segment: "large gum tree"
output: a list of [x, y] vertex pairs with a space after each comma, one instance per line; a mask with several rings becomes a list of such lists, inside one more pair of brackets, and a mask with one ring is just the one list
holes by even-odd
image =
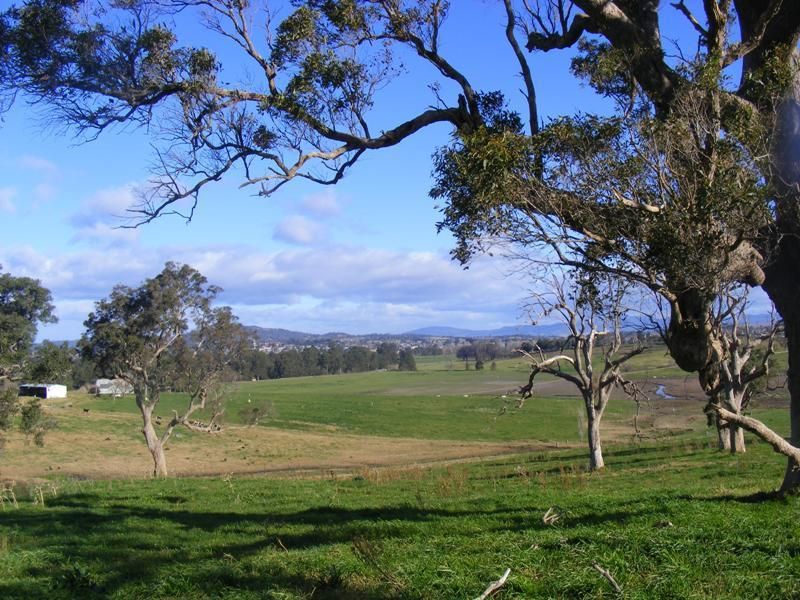
[[[647, 99], [652, 117], [669, 118], [689, 88], [704, 89], [721, 138], [767, 140], [767, 160], [756, 165], [767, 193], [768, 222], [747, 243], [748, 251], [737, 255], [747, 262], [723, 277], [763, 286], [783, 317], [788, 347], [791, 426], [790, 448], [800, 447], [800, 282], [794, 268], [800, 255], [800, 159], [800, 78], [797, 73], [800, 4], [793, 0], [709, 0], [697, 5], [649, 0], [546, 0], [497, 3], [506, 24], [495, 33], [505, 39], [521, 76], [523, 117], [509, 114], [502, 129], [487, 128], [489, 115], [502, 105], [502, 95], [485, 93], [458, 68], [459, 58], [442, 52], [450, 4], [444, 0], [308, 0], [287, 4], [238, 0], [135, 0], [112, 2], [83, 0], [30, 0], [5, 12], [0, 23], [0, 79], [9, 99], [20, 93], [30, 100], [47, 104], [65, 121], [90, 137], [118, 123], [159, 123], [162, 136], [151, 186], [136, 209], [139, 223], [176, 211], [190, 217], [204, 186], [227, 176], [241, 177], [244, 185], [266, 196], [296, 177], [329, 184], [338, 182], [366, 153], [389, 147], [435, 123], [450, 123], [462, 143], [475, 136], [506, 135], [511, 124], [519, 135], [537, 137], [541, 129], [531, 54], [573, 48], [573, 72], [587, 78], [599, 95]], [[670, 332], [671, 350], [683, 369], [702, 372], [715, 360], [708, 314], [716, 289], [682, 289]], [[431, 65], [439, 80], [413, 83], [433, 86], [435, 104], [377, 128], [372, 118], [376, 93], [397, 73], [399, 58]], [[175, 12], [199, 18], [216, 38], [238, 51], [246, 76], [219, 62], [212, 50], [184, 42], [180, 29], [164, 25]], [[684, 20], [691, 34], [681, 40], [677, 58], [669, 58], [662, 41], [661, 22], [666, 10]], [[581, 211], [598, 221], [609, 217], [609, 209], [629, 198], [600, 203], [565, 197], [560, 215], [541, 214], [548, 219]], [[528, 155], [530, 178], [544, 182], [554, 162], [542, 153]], [[796, 460], [790, 457], [782, 488], [787, 491], [800, 485]], [[466, 220], [480, 222], [484, 206], [464, 204]], [[592, 229], [561, 221], [576, 235], [592, 241]], [[507, 173], [501, 170], [485, 178], [503, 182]], [[280, 7], [287, 16], [279, 21], [274, 16]], [[517, 90], [521, 82], [509, 81], [509, 89]], [[512, 209], [521, 198], [506, 199]], [[729, 83], [730, 73], [738, 73], [738, 81]]]

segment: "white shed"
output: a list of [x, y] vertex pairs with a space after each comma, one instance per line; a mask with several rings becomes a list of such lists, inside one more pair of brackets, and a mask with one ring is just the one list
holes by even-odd
[[31, 396], [45, 399], [56, 398], [67, 398], [67, 388], [65, 385], [55, 384], [21, 384], [19, 387], [19, 396]]
[[120, 396], [133, 393], [133, 388], [129, 383], [120, 379], [97, 379], [95, 385], [95, 395], [105, 395]]

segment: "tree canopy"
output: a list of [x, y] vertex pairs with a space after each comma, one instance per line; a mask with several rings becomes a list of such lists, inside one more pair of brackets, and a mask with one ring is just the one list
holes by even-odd
[[[121, 379], [131, 384], [143, 422], [143, 433], [154, 462], [154, 473], [159, 476], [167, 476], [164, 445], [177, 425], [187, 424], [188, 415], [203, 407], [211, 385], [217, 380], [222, 369], [238, 357], [246, 336], [228, 309], [212, 309], [211, 303], [221, 289], [208, 283], [205, 277], [192, 267], [169, 262], [161, 272], [135, 288], [121, 285], [115, 287], [108, 298], [99, 301], [85, 322], [86, 332], [80, 342], [82, 355], [92, 361], [103, 375]], [[191, 389], [190, 406], [182, 416], [177, 414], [160, 437], [156, 431], [153, 414], [163, 389], [182, 380]], [[194, 336], [188, 340], [191, 326], [195, 327]]]

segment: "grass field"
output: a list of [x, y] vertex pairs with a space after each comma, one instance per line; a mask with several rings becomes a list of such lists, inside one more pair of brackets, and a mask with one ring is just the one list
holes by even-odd
[[[512, 574], [493, 598], [800, 598], [800, 499], [773, 499], [766, 493], [778, 484], [785, 463], [764, 445], [750, 439], [748, 454], [734, 457], [715, 452], [696, 391], [663, 355], [644, 355], [628, 371], [650, 389], [665, 382], [674, 400], [654, 400], [641, 410], [644, 439], [633, 443], [631, 401], [614, 400], [604, 426], [606, 471], [587, 474], [580, 406], [568, 387], [543, 379], [539, 394], [519, 410], [510, 391], [526, 377], [522, 361], [498, 361], [496, 370], [463, 371], [463, 364], [446, 357], [418, 360], [418, 373], [389, 372], [244, 383], [235, 387], [221, 436], [182, 433], [171, 442], [168, 460], [174, 473], [207, 475], [155, 481], [144, 478], [150, 467], [133, 401], [76, 396], [48, 407], [61, 423], [42, 449], [26, 446], [20, 437], [12, 437], [0, 462], [4, 488], [0, 498], [0, 598], [475, 598], [508, 567]], [[781, 430], [787, 427], [788, 413], [780, 398], [756, 407], [755, 414]], [[242, 427], [239, 410], [268, 402], [272, 414], [258, 427]], [[165, 395], [159, 415], [186, 401], [179, 395]], [[623, 590], [619, 595], [593, 564], [607, 570]], [[546, 525], [542, 518], [549, 509], [558, 519]]]
[[[7, 505], [0, 515], [0, 598], [474, 598], [508, 567], [512, 576], [495, 598], [582, 597], [617, 597], [610, 585], [592, 566], [595, 562], [613, 575], [627, 598], [793, 598], [800, 594], [799, 499], [769, 500], [753, 494], [776, 483], [775, 457], [760, 445], [741, 458], [718, 455], [701, 444], [683, 443], [618, 449], [609, 453], [606, 473], [590, 475], [582, 472], [583, 452], [570, 450], [435, 469], [365, 470], [348, 478], [280, 479], [224, 477], [159, 481], [64, 482], [17, 492], [18, 496], [42, 494], [43, 502], [22, 501], [18, 509]], [[541, 518], [552, 506], [560, 519], [546, 526]]]

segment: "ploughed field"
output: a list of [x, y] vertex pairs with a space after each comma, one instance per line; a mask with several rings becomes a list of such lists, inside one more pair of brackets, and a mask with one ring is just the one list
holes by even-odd
[[[514, 390], [527, 379], [527, 366], [518, 360], [498, 361], [496, 370], [465, 371], [463, 363], [448, 357], [419, 359], [417, 373], [384, 372], [242, 383], [233, 386], [222, 433], [202, 434], [179, 430], [168, 445], [167, 460], [173, 477], [159, 482], [146, 478], [152, 468], [133, 400], [75, 396], [46, 404], [60, 424], [38, 449], [13, 433], [0, 460], [0, 598], [476, 598], [509, 567], [511, 574], [493, 598], [578, 597], [784, 598], [800, 596], [800, 502], [795, 498], [780, 500], [764, 494], [778, 485], [785, 462], [750, 436], [747, 455], [732, 457], [712, 450], [716, 440], [701, 411], [704, 401], [692, 377], [686, 377], [657, 349], [636, 359], [627, 372], [651, 397], [638, 407], [638, 436], [634, 433], [635, 403], [621, 396], [612, 401], [603, 426], [606, 471], [586, 473], [585, 424], [580, 403], [567, 383], [543, 377], [535, 397], [518, 409]], [[785, 398], [780, 391], [762, 394], [752, 413], [782, 431], [789, 425]], [[168, 393], [157, 411], [165, 421], [186, 398]], [[254, 407], [261, 414], [258, 424], [251, 424]], [[659, 384], [672, 399], [656, 395]]]

